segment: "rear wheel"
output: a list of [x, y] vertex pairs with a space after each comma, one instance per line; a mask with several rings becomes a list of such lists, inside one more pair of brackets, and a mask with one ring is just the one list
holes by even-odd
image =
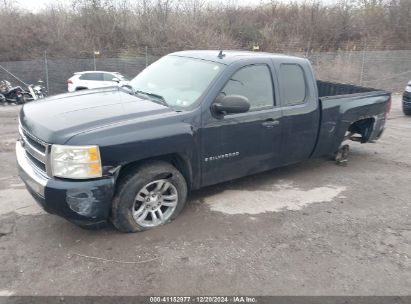
[[175, 219], [184, 207], [187, 196], [187, 185], [185, 179], [177, 169], [167, 162], [157, 161], [159, 162], [151, 162], [138, 167], [135, 171], [120, 179], [117, 191], [113, 201], [112, 210], [112, 221], [115, 227], [121, 231], [126, 232], [135, 232], [150, 229], [167, 223]]

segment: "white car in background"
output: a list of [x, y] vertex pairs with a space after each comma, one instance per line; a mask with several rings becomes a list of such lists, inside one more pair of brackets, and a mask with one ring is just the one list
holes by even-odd
[[73, 92], [79, 90], [99, 88], [103, 87], [116, 86], [121, 86], [129, 83], [129, 79], [118, 72], [96, 71], [84, 71], [82, 72], [76, 72], [72, 77], [67, 80], [68, 92]]

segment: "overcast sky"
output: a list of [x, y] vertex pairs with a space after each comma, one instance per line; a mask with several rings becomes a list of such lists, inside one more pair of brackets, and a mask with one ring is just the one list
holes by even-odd
[[[13, 0], [11, 2], [17, 3], [19, 7], [24, 8], [35, 13], [43, 8], [48, 4], [57, 2], [64, 3], [68, 4], [72, 2], [71, 0]], [[261, 3], [267, 3], [271, 0], [228, 0], [232, 3], [235, 3], [242, 6], [247, 5], [257, 5]], [[281, 2], [310, 2], [314, 0], [280, 0]], [[205, 0], [206, 2], [215, 3], [219, 3], [223, 1], [228, 1], [226, 0]], [[325, 0], [320, 2], [332, 3], [337, 0]]]

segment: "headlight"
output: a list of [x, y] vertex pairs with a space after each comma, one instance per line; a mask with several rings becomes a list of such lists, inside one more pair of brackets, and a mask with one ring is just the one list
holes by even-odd
[[78, 146], [56, 145], [52, 145], [51, 152], [51, 164], [53, 176], [65, 178], [80, 179], [85, 179], [101, 177], [102, 175], [102, 169], [99, 148], [98, 146]]
[[411, 87], [409, 84], [405, 89], [406, 92], [411, 92]]

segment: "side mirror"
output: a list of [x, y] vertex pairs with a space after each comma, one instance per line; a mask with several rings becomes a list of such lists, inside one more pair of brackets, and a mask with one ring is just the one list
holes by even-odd
[[229, 95], [221, 98], [219, 98], [214, 102], [213, 107], [213, 108], [216, 112], [216, 113], [225, 115], [227, 114], [244, 113], [250, 110], [250, 104], [247, 98], [243, 96], [239, 95]]
[[113, 78], [112, 81], [115, 82], [119, 83], [120, 81], [121, 80], [117, 78]]

